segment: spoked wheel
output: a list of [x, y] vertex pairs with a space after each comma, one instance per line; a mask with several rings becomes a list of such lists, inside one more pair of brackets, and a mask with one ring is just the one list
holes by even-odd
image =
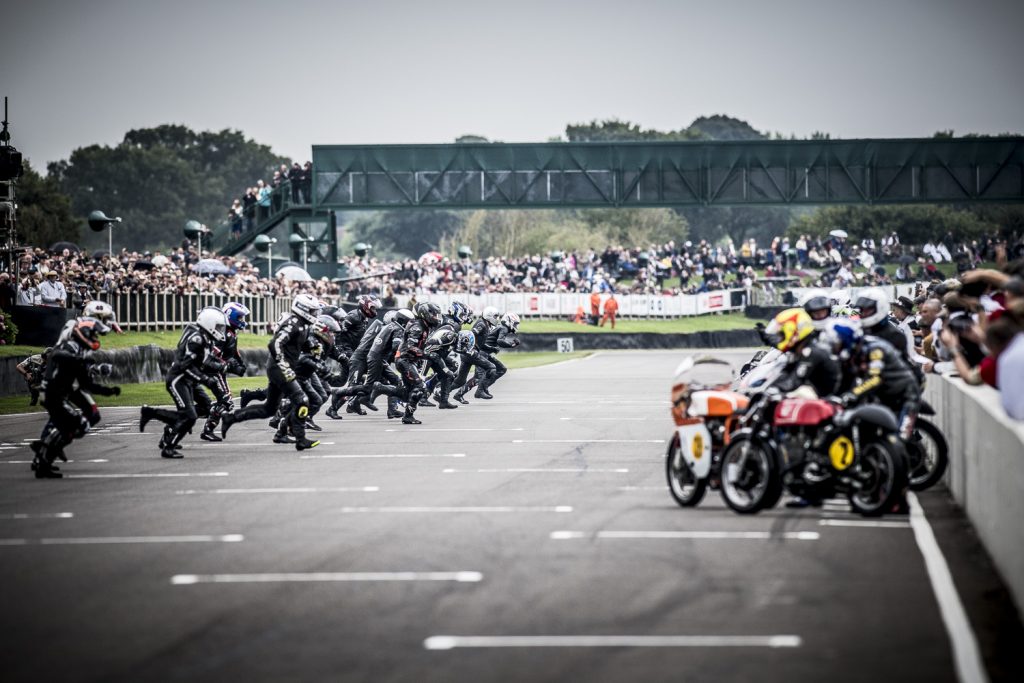
[[721, 489], [723, 499], [730, 508], [741, 514], [754, 514], [764, 508], [773, 507], [781, 495], [782, 489], [781, 481], [772, 460], [772, 455], [761, 443], [745, 438], [734, 440], [722, 454]]
[[861, 475], [862, 486], [859, 490], [848, 494], [852, 508], [863, 516], [879, 516], [892, 509], [897, 500], [906, 481], [906, 463], [902, 447], [893, 437], [886, 441], [870, 441], [864, 444], [858, 458], [858, 467]]
[[924, 419], [919, 418], [916, 423], [914, 433], [910, 441], [906, 445], [908, 457], [908, 472], [910, 488], [915, 491], [921, 491], [931, 487], [941, 479], [948, 465], [948, 445], [941, 431], [933, 424]]
[[707, 487], [706, 480], [696, 478], [682, 454], [679, 437], [677, 433], [670, 442], [666, 456], [666, 473], [669, 490], [672, 496], [679, 505], [685, 507], [690, 507], [698, 505], [704, 497]]

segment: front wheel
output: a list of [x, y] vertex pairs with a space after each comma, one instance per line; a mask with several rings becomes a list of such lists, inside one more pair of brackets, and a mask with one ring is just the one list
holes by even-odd
[[849, 494], [849, 499], [853, 510], [864, 516], [879, 516], [892, 509], [906, 484], [906, 460], [900, 442], [892, 436], [885, 440], [870, 441], [863, 445], [857, 464], [863, 486], [858, 490]]
[[766, 446], [759, 441], [746, 437], [734, 439], [722, 454], [721, 477], [721, 491], [724, 502], [738, 514], [754, 514], [765, 508], [773, 507], [782, 494], [782, 484], [771, 453]]
[[697, 478], [692, 471], [680, 452], [680, 440], [677, 433], [671, 440], [666, 455], [666, 474], [670, 493], [676, 502], [683, 507], [690, 507], [697, 506], [706, 494], [707, 484], [706, 480]]
[[906, 446], [909, 461], [908, 472], [910, 488], [915, 491], [921, 491], [929, 488], [938, 482], [942, 477], [948, 465], [948, 445], [942, 433], [935, 425], [924, 419], [919, 418], [916, 422], [914, 434]]

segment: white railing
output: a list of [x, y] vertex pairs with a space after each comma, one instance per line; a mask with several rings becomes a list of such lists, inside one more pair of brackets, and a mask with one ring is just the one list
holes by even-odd
[[125, 294], [100, 295], [97, 299], [108, 302], [114, 310], [117, 321], [121, 328], [127, 331], [160, 331], [177, 329], [194, 320], [202, 308], [209, 306], [221, 307], [230, 301], [237, 301], [250, 309], [250, 326], [253, 332], [265, 332], [269, 324], [275, 323], [282, 313], [290, 309], [291, 299], [287, 297], [241, 296], [224, 296], [196, 293], [176, 294], [124, 293]]

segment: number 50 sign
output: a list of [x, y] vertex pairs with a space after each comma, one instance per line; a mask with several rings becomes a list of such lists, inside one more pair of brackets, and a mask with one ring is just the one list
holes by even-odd
[[574, 343], [572, 338], [557, 338], [557, 352], [562, 353], [572, 353], [574, 349]]

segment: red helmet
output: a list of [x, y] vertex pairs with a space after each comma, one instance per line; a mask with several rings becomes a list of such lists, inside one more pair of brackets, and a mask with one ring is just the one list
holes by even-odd
[[97, 319], [89, 317], [77, 318], [73, 332], [73, 336], [76, 338], [88, 348], [94, 351], [100, 349], [100, 336], [104, 335], [110, 330], [103, 322]]
[[361, 295], [357, 301], [360, 309], [367, 318], [375, 318], [377, 315], [377, 311], [381, 308], [382, 304], [381, 300], [375, 296], [371, 295]]

